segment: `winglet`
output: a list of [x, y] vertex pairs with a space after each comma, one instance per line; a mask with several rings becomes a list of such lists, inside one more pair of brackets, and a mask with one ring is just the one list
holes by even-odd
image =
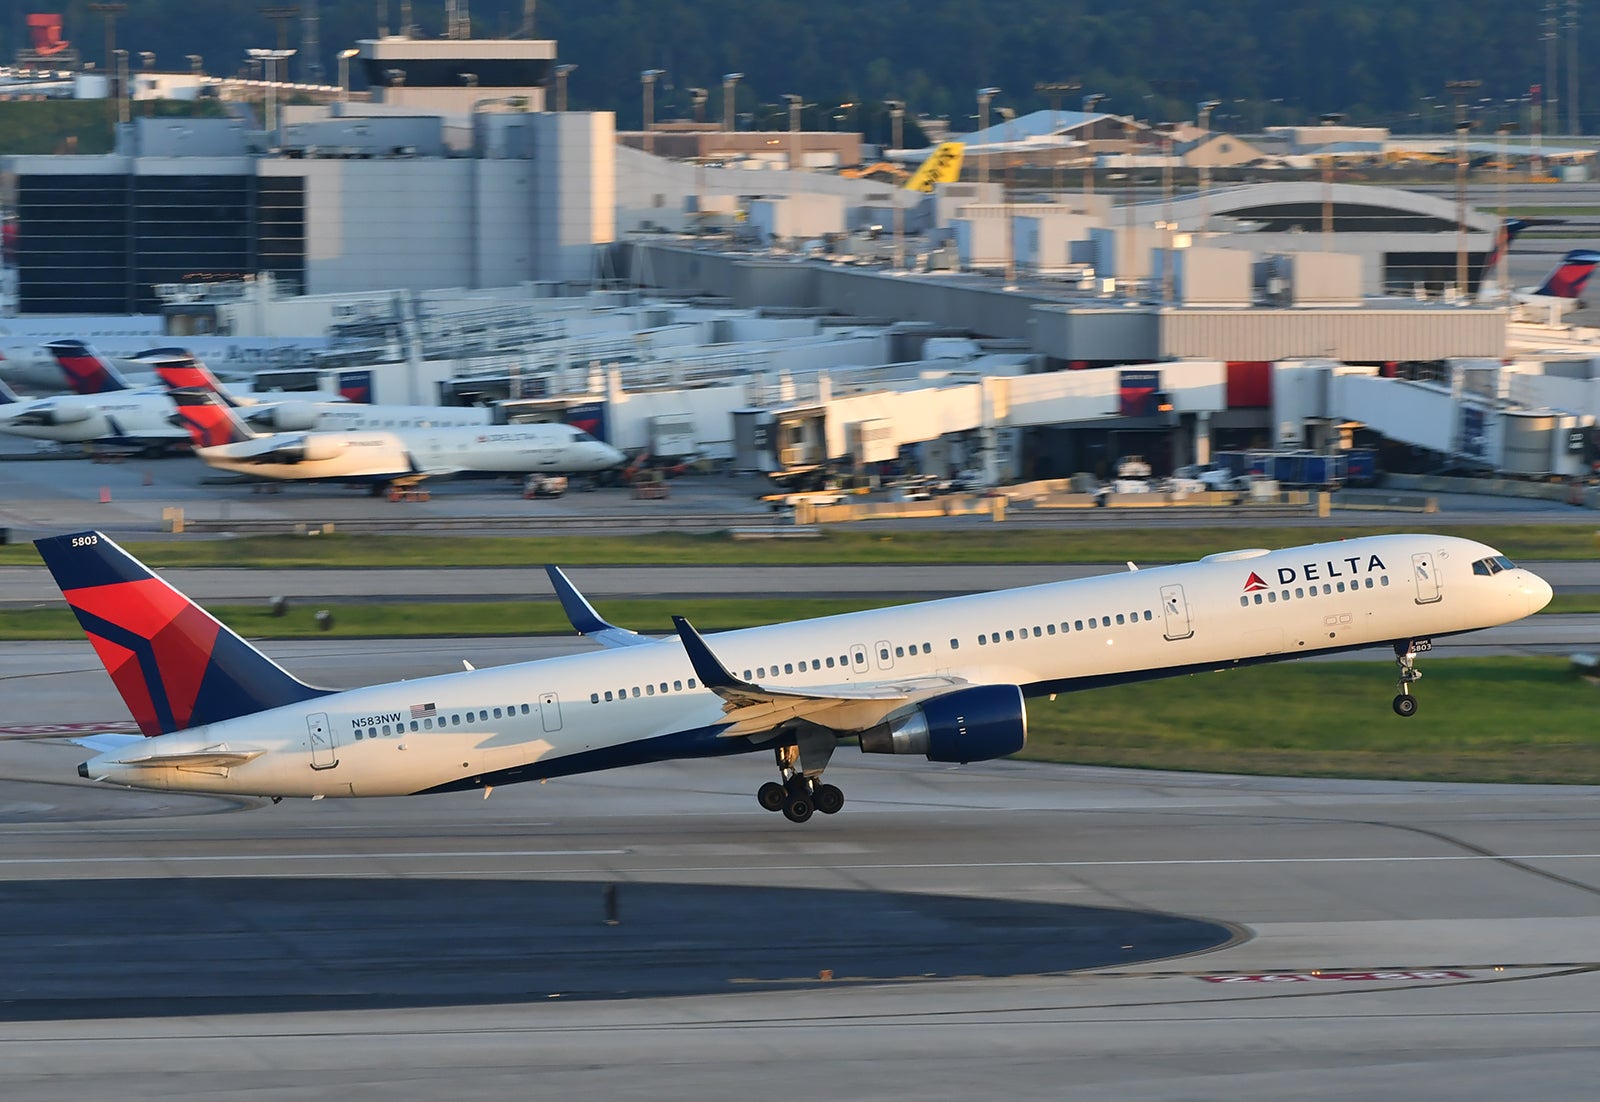
[[547, 565], [546, 570], [565, 614], [575, 631], [596, 641], [607, 647], [615, 648], [649, 643], [655, 640], [606, 622], [557, 566]]
[[747, 690], [757, 688], [737, 678], [716, 658], [702, 637], [686, 618], [674, 615], [672, 619], [691, 665], [704, 687], [715, 692], [726, 689]]

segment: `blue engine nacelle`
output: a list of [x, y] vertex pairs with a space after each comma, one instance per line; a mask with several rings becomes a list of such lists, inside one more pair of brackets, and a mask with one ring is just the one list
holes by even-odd
[[1021, 689], [1014, 685], [993, 685], [959, 689], [927, 700], [908, 711], [860, 734], [860, 746], [864, 753], [924, 754], [930, 761], [964, 763], [1007, 756], [1022, 749], [1026, 740], [1026, 713]]

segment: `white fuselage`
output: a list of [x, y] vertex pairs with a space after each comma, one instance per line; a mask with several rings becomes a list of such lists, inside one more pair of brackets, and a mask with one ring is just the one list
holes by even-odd
[[[769, 688], [854, 689], [941, 676], [972, 684], [1016, 685], [1035, 695], [1469, 631], [1513, 621], [1540, 609], [1550, 599], [1549, 585], [1523, 569], [1474, 572], [1494, 549], [1452, 536], [1385, 535], [1274, 552], [1240, 552], [1191, 563], [724, 633], [709, 638], [710, 648], [735, 677]], [[723, 701], [700, 685], [678, 638], [653, 643], [350, 690], [222, 723], [160, 736], [88, 762], [89, 775], [131, 786], [279, 796], [383, 796], [538, 779], [651, 760], [742, 752], [765, 744], [722, 734]], [[197, 768], [119, 764], [120, 758], [220, 750], [257, 755], [243, 764]]]
[[284, 481], [394, 478], [412, 475], [443, 477], [464, 474], [584, 473], [608, 469], [621, 463], [624, 457], [615, 449], [564, 423], [496, 426], [447, 426], [379, 431], [280, 433], [230, 444], [196, 449], [196, 454], [214, 468]]
[[157, 390], [127, 390], [95, 395], [60, 394], [38, 399], [0, 405], [0, 433], [61, 443], [79, 443], [119, 441], [179, 445], [186, 443], [190, 436], [184, 428], [170, 422], [176, 408], [164, 392]]

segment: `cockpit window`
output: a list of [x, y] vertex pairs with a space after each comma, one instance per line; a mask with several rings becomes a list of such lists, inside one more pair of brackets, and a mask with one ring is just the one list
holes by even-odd
[[1474, 574], [1482, 576], [1491, 576], [1505, 570], [1513, 570], [1517, 569], [1514, 563], [1503, 555], [1496, 555], [1476, 561], [1473, 565]]

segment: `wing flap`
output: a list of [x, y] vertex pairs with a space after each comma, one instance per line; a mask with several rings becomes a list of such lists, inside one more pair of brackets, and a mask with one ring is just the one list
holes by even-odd
[[881, 722], [889, 715], [918, 700], [967, 683], [959, 678], [925, 677], [860, 686], [828, 686], [809, 688], [758, 685], [735, 677], [712, 652], [706, 642], [685, 618], [673, 617], [690, 662], [703, 685], [722, 698], [728, 724], [721, 737], [747, 737], [765, 732], [783, 723], [800, 719], [841, 731], [861, 730]]

